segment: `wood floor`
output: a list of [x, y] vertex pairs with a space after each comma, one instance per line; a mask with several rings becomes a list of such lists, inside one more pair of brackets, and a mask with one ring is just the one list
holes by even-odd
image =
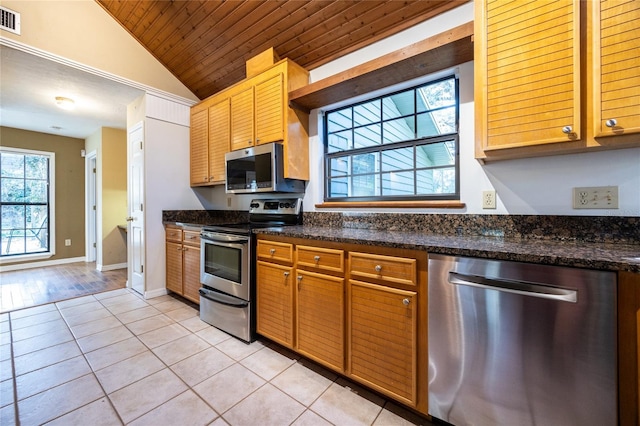
[[52, 302], [56, 302], [80, 296], [98, 293], [126, 287], [127, 275], [127, 269], [121, 269], [103, 272], [97, 271], [95, 263], [78, 262], [63, 265], [4, 272], [0, 272], [0, 312], [7, 312]]

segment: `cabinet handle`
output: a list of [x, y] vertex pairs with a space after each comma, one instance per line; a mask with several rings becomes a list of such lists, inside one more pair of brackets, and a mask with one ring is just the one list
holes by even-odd
[[404, 298], [406, 299], [403, 299], [402, 303], [406, 306], [408, 306], [410, 304], [410, 300], [408, 298]]
[[260, 141], [259, 137], [257, 140], [256, 138], [256, 143], [259, 143]]
[[206, 175], [203, 179], [203, 182], [207, 182], [207, 178]]
[[179, 248], [178, 246], [177, 251], [182, 251], [183, 250], [180, 246]]
[[571, 134], [572, 132], [572, 126], [565, 126], [562, 128], [562, 132], [566, 134]]
[[209, 179], [209, 181], [213, 181], [214, 180], [214, 176], [210, 176]]
[[290, 274], [290, 272], [285, 272], [283, 273], [284, 277], [288, 277]]
[[252, 141], [250, 140], [248, 140], [248, 144], [251, 145], [252, 143]]
[[303, 278], [303, 276], [299, 275], [297, 276], [298, 286], [298, 291], [302, 290], [301, 289], [301, 282]]
[[315, 257], [314, 255], [314, 260], [317, 264], [319, 262], [320, 258], [321, 257], [317, 255]]
[[615, 119], [607, 119], [605, 123], [607, 127], [611, 128], [616, 126], [617, 124], [617, 120]]
[[274, 248], [271, 248], [269, 251], [271, 255], [274, 255], [276, 251]]
[[376, 265], [374, 269], [375, 269], [375, 271], [379, 273], [380, 271], [381, 273], [382, 267], [381, 265]]

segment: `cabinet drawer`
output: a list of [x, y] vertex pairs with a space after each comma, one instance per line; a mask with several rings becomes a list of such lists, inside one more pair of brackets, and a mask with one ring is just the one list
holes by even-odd
[[330, 249], [304, 246], [297, 246], [296, 253], [298, 266], [307, 266], [323, 270], [339, 272], [344, 272], [344, 254], [343, 250]]
[[180, 242], [182, 241], [182, 230], [177, 228], [166, 228], [165, 231], [166, 236], [166, 240], [170, 240]]
[[349, 252], [349, 265], [351, 275], [377, 279], [393, 283], [415, 285], [417, 280], [416, 259], [378, 255], [365, 253]]
[[284, 243], [260, 240], [258, 240], [257, 245], [257, 253], [258, 257], [273, 260], [278, 260], [288, 262], [293, 262], [293, 245], [289, 243]]
[[189, 231], [185, 230], [184, 232], [183, 230], [183, 242], [186, 244], [200, 245], [200, 233], [196, 231]]

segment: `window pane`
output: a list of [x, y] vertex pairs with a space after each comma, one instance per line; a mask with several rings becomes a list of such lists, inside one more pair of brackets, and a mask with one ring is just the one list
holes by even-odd
[[417, 171], [417, 194], [454, 194], [456, 189], [455, 184], [455, 168], [448, 168], [425, 170], [421, 170]]
[[408, 91], [399, 93], [382, 99], [383, 119], [390, 119], [402, 116], [413, 115], [415, 112], [414, 93], [413, 89]]
[[414, 166], [414, 153], [413, 147], [407, 147], [393, 150], [387, 150], [382, 152], [382, 171], [405, 170], [413, 170]]
[[417, 137], [421, 138], [446, 134], [455, 133], [456, 131], [455, 106], [441, 110], [437, 110], [429, 113], [422, 113], [417, 116]]
[[42, 156], [27, 155], [25, 158], [25, 178], [30, 179], [41, 179], [46, 180], [48, 177], [48, 158]]
[[350, 130], [337, 133], [328, 135], [328, 153], [337, 152], [347, 150], [353, 148], [352, 135], [352, 131]]
[[434, 84], [434, 83], [427, 85], [417, 89], [418, 112], [449, 106], [453, 106], [456, 104], [455, 79], [451, 78]]
[[25, 195], [24, 180], [22, 179], [18, 179], [3, 177], [1, 181], [1, 193], [0, 197], [2, 202], [24, 202]]
[[36, 180], [25, 180], [25, 198], [28, 199], [29, 203], [47, 203], [47, 185], [46, 181]]
[[352, 111], [351, 106], [342, 110], [337, 111], [329, 113], [326, 117], [327, 121], [327, 129], [329, 133], [337, 132], [342, 130], [349, 129], [353, 127], [352, 116]]
[[353, 176], [352, 181], [351, 196], [364, 197], [368, 197], [380, 195], [379, 192], [378, 187], [376, 184], [376, 179], [377, 175], [362, 175], [358, 176]]
[[347, 157], [335, 158], [330, 160], [330, 165], [329, 176], [333, 177], [336, 176], [343, 176], [349, 174], [350, 170], [350, 163], [349, 165], [350, 158], [348, 155]]
[[24, 155], [7, 153], [2, 153], [0, 167], [2, 177], [18, 177], [22, 178], [24, 173]]
[[414, 116], [412, 116], [389, 121], [383, 122], [384, 142], [385, 144], [415, 139], [415, 131]]
[[331, 197], [346, 197], [349, 195], [348, 190], [348, 177], [343, 177], [341, 178], [333, 178], [329, 180], [328, 191]]
[[400, 172], [382, 173], [382, 195], [392, 196], [393, 195], [399, 196], [414, 195], [414, 175], [413, 171], [408, 171], [404, 172]]
[[363, 104], [354, 106], [353, 109], [354, 119], [353, 117], [355, 127], [377, 122], [381, 122], [381, 117], [380, 100], [377, 100]]
[[366, 153], [368, 154], [354, 155], [352, 159], [353, 174], [361, 174], [374, 173], [378, 171], [378, 163], [379, 153]]
[[451, 165], [455, 164], [455, 142], [451, 141], [421, 145], [416, 147], [416, 167], [421, 168], [437, 166]]
[[25, 224], [25, 206], [11, 206], [3, 205], [1, 214], [2, 226], [2, 230], [9, 230], [13, 229], [24, 228]]
[[369, 126], [354, 129], [354, 148], [359, 148], [377, 145], [381, 144], [381, 124], [374, 124]]

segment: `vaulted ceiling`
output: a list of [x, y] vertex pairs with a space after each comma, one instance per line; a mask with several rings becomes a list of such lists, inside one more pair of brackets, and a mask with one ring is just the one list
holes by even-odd
[[96, 0], [102, 7], [199, 98], [203, 99], [245, 78], [245, 61], [273, 46], [280, 58], [289, 58], [310, 70], [460, 5], [468, 0], [275, 0]]

